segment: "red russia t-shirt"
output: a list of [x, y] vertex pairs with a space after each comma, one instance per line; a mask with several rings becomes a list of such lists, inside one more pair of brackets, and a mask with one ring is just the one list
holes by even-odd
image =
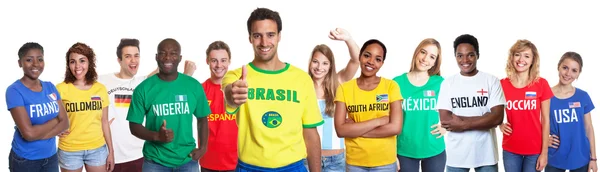
[[547, 80], [540, 78], [536, 81], [528, 86], [521, 88], [515, 88], [507, 77], [501, 80], [501, 84], [506, 98], [506, 106], [505, 108], [508, 124], [509, 122], [513, 132], [509, 135], [503, 135], [503, 149], [509, 152], [522, 155], [527, 155], [540, 154], [542, 149], [541, 107], [543, 101], [547, 100], [553, 97], [553, 94]]
[[199, 160], [200, 165], [201, 167], [213, 170], [234, 170], [236, 166], [238, 158], [237, 149], [237, 142], [238, 130], [236, 122], [236, 116], [234, 115], [226, 114], [225, 110], [223, 93], [220, 84], [214, 84], [209, 78], [202, 84], [212, 113], [207, 118], [209, 125], [208, 149], [205, 155]]

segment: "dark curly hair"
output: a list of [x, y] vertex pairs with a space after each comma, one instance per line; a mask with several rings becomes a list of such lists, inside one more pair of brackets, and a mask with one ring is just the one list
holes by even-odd
[[88, 70], [85, 76], [85, 83], [86, 85], [90, 85], [94, 83], [97, 79], [97, 74], [95, 68], [96, 67], [95, 62], [96, 62], [95, 57], [95, 53], [94, 53], [92, 48], [91, 48], [87, 45], [83, 43], [77, 42], [79, 43], [76, 43], [72, 46], [71, 47], [66, 54], [66, 69], [64, 82], [67, 83], [72, 83], [77, 80], [76, 79], [69, 67], [69, 58], [72, 53], [80, 54], [86, 57], [87, 57], [88, 63]]
[[251, 14], [247, 21], [247, 25], [248, 33], [251, 34], [251, 29], [252, 25], [255, 21], [266, 20], [272, 20], [276, 22], [277, 26], [277, 33], [280, 33], [282, 29], [282, 21], [280, 16], [278, 12], [271, 10], [267, 8], [256, 8]]

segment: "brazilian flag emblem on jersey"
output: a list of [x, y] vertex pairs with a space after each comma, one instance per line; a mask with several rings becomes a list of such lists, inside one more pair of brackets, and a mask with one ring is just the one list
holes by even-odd
[[282, 118], [280, 114], [274, 111], [268, 111], [270, 112], [266, 112], [262, 117], [262, 124], [269, 128], [276, 128], [281, 125], [282, 121]]

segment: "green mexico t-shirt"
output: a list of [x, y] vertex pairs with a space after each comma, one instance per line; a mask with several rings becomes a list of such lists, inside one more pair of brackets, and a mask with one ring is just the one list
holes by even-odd
[[192, 160], [189, 155], [192, 150], [196, 148], [196, 142], [193, 136], [193, 115], [197, 118], [205, 117], [211, 113], [202, 85], [195, 79], [189, 76], [179, 73], [177, 79], [168, 82], [162, 80], [156, 75], [148, 78], [136, 87], [134, 91], [127, 116], [127, 120], [134, 123], [142, 124], [145, 116], [145, 127], [151, 131], [158, 132], [165, 119], [166, 121], [166, 128], [172, 130], [174, 134], [173, 140], [169, 143], [146, 141], [143, 148], [143, 152], [144, 158], [150, 160], [167, 167], [177, 167], [187, 163]]
[[418, 87], [411, 84], [407, 77], [407, 72], [393, 79], [398, 84], [401, 89], [401, 94], [404, 99], [402, 103], [402, 106], [404, 118], [402, 133], [397, 137], [397, 154], [403, 156], [413, 158], [428, 158], [439, 154], [445, 150], [444, 137], [438, 138], [430, 133], [432, 130], [431, 126], [435, 124], [439, 123], [439, 115], [436, 109], [437, 100], [440, 87], [443, 80], [441, 76], [435, 75], [431, 76], [425, 85]]

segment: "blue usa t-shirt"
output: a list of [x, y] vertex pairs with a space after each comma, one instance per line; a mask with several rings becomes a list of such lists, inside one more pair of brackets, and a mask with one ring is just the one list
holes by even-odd
[[[28, 88], [19, 80], [17, 80], [6, 89], [6, 101], [8, 110], [17, 107], [24, 107], [30, 119], [32, 125], [38, 125], [43, 124], [52, 119], [58, 116], [59, 108], [57, 101], [61, 99], [56, 87], [50, 82], [41, 81], [43, 91], [39, 92], [32, 91]], [[12, 150], [19, 156], [29, 160], [36, 160], [50, 157], [56, 153], [57, 149], [55, 136], [49, 139], [32, 141], [31, 142], [24, 139], [18, 130], [18, 129], [15, 125], [15, 130], [12, 143]]]
[[561, 99], [553, 97], [550, 102], [550, 133], [558, 136], [560, 140], [560, 144], [558, 149], [552, 148], [548, 148], [549, 164], [551, 166], [562, 169], [577, 169], [589, 163], [590, 159], [590, 146], [589, 141], [586, 135], [584, 119], [584, 115], [588, 113], [594, 109], [594, 106], [587, 92], [577, 88], [573, 96], [565, 99]]

